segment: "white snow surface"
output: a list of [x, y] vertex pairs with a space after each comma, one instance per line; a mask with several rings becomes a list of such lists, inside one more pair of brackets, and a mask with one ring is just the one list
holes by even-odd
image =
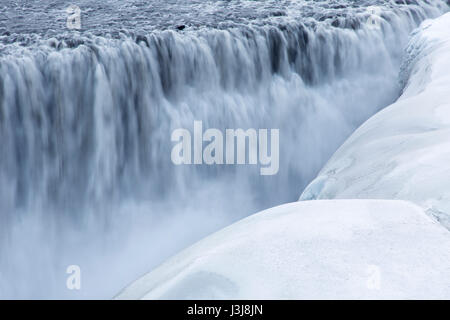
[[402, 75], [406, 86], [402, 95], [397, 102], [372, 117], [357, 130], [332, 157], [316, 179], [304, 191], [299, 200], [324, 199], [399, 199], [411, 201], [421, 206], [425, 211], [450, 229], [450, 31], [450, 14], [446, 14], [438, 19], [425, 21], [414, 34], [409, 45]]
[[270, 209], [249, 217], [210, 236], [175, 256], [153, 271], [135, 282], [118, 295], [116, 299], [320, 299], [413, 299], [450, 298], [450, 232], [428, 216], [417, 206], [405, 201], [371, 200], [325, 200], [292, 203]]

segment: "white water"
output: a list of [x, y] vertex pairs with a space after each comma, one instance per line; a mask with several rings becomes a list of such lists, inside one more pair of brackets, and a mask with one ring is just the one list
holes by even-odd
[[[0, 60], [0, 140], [3, 152], [0, 158], [0, 260], [0, 297], [65, 298], [111, 297], [124, 285], [177, 251], [208, 233], [249, 214], [274, 205], [294, 200], [348, 135], [369, 116], [395, 100], [399, 92], [397, 77], [402, 53], [410, 32], [426, 17], [435, 17], [444, 11], [444, 2], [436, 1], [435, 7], [420, 1], [422, 8], [413, 5], [385, 8], [380, 29], [366, 24], [368, 16], [363, 11], [351, 17], [360, 26], [335, 28], [330, 20], [305, 24], [288, 20], [283, 24], [262, 26], [242, 25], [222, 30], [207, 28], [183, 32], [163, 31], [137, 37], [124, 37], [119, 40], [106, 37], [82, 36], [73, 40], [42, 39], [27, 48], [8, 43]], [[280, 170], [277, 176], [260, 177], [258, 167], [248, 166], [240, 167], [174, 166], [170, 160], [171, 131], [180, 127], [192, 129], [193, 120], [202, 120], [205, 128], [280, 128]], [[82, 291], [67, 291], [65, 268], [72, 264], [80, 265], [82, 272]]]

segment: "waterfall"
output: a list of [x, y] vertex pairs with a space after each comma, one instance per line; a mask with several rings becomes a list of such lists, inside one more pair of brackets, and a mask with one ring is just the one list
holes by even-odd
[[[148, 33], [124, 32], [113, 35], [86, 33], [50, 37], [9, 34], [2, 36], [0, 60], [0, 201], [0, 297], [35, 297], [61, 295], [71, 297], [75, 293], [65, 291], [64, 266], [73, 263], [84, 266], [87, 289], [75, 297], [111, 295], [134, 276], [205, 234], [240, 218], [268, 207], [295, 200], [342, 142], [366, 119], [397, 98], [400, 88], [397, 81], [401, 58], [410, 33], [423, 19], [436, 17], [448, 9], [444, 1], [407, 0], [385, 3], [377, 26], [368, 22], [370, 15], [363, 7], [345, 11], [352, 13], [332, 16], [311, 14], [299, 20], [288, 16], [270, 23], [235, 23], [225, 27], [216, 26], [191, 28], [184, 30], [154, 30]], [[195, 120], [201, 120], [205, 128], [230, 129], [280, 129], [280, 170], [276, 176], [261, 176], [258, 169], [250, 166], [175, 166], [170, 160], [172, 131], [178, 128], [192, 129]]]

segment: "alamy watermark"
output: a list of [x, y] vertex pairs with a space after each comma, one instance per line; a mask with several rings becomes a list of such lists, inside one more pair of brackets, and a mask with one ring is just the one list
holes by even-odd
[[67, 18], [66, 25], [68, 29], [74, 29], [78, 30], [81, 29], [81, 10], [78, 6], [74, 5], [70, 5], [66, 10], [67, 15], [68, 14]]
[[66, 272], [66, 273], [70, 275], [67, 277], [66, 284], [67, 289], [72, 290], [81, 290], [81, 268], [77, 265], [71, 265], [67, 267]]
[[366, 285], [369, 290], [380, 290], [381, 288], [381, 271], [379, 266], [374, 265], [371, 265], [367, 266], [367, 280]]
[[382, 18], [381, 17], [382, 10], [380, 7], [374, 6], [370, 6], [366, 9], [369, 14], [369, 19], [368, 17], [367, 23], [371, 26], [376, 27], [380, 27]]
[[260, 165], [260, 175], [277, 175], [279, 168], [279, 129], [271, 129], [269, 134], [269, 129], [248, 129], [245, 131], [242, 129], [225, 129], [225, 142], [223, 132], [218, 129], [211, 128], [203, 132], [203, 125], [202, 121], [194, 121], [193, 138], [189, 130], [182, 128], [174, 130], [171, 135], [171, 141], [177, 143], [172, 147], [171, 158], [172, 162], [176, 165], [199, 165], [203, 164], [210, 165], [232, 165], [236, 164], [241, 165]]

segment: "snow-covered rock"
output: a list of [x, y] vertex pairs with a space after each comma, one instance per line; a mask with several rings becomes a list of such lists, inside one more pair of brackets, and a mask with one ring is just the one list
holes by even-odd
[[135, 282], [120, 293], [116, 298], [121, 299], [315, 299], [342, 298], [347, 299], [412, 298], [450, 298], [450, 232], [425, 214], [419, 207], [404, 201], [362, 200], [330, 200], [297, 202], [270, 209], [249, 217], [212, 235], [180, 253], [156, 269]]
[[306, 189], [299, 200], [324, 199], [348, 199], [352, 198], [369, 199], [398, 199], [409, 200], [421, 206], [424, 210], [450, 229], [450, 13], [437, 19], [425, 21], [413, 36], [408, 49], [402, 74], [406, 86], [402, 95], [397, 102], [375, 115], [359, 128], [333, 156], [315, 180]]

